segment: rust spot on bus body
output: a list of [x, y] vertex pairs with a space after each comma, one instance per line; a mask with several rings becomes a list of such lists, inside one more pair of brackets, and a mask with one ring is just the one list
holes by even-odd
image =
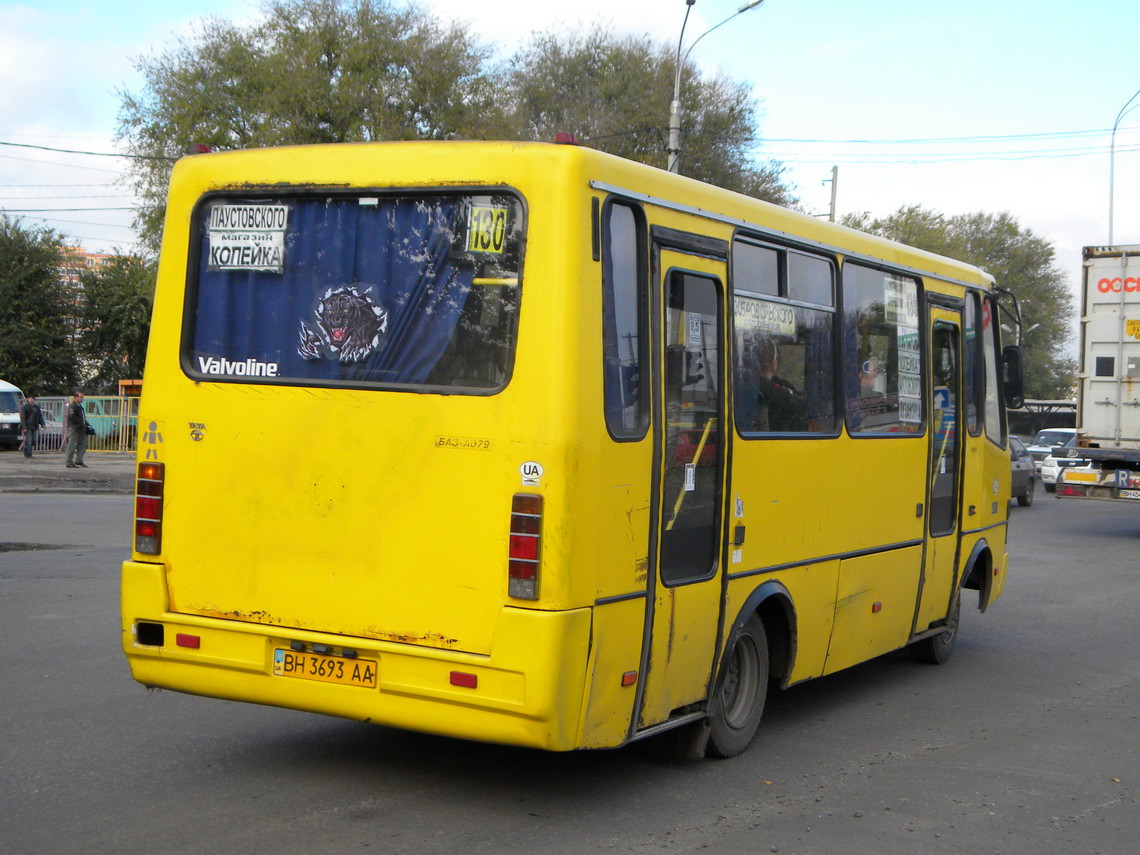
[[409, 632], [395, 632], [369, 627], [367, 633], [371, 638], [399, 643], [427, 645], [427, 646], [451, 648], [460, 643], [458, 638], [450, 638], [440, 633], [432, 632], [417, 633]]

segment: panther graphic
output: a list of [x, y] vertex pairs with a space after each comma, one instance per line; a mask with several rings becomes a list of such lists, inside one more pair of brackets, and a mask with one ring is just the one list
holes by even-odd
[[371, 287], [362, 292], [357, 286], [345, 285], [328, 289], [319, 301], [315, 313], [317, 332], [313, 331], [305, 322], [301, 321], [299, 355], [307, 359], [318, 359], [325, 355], [325, 350], [338, 355], [341, 363], [359, 362], [380, 347], [387, 330], [388, 312], [372, 301]]

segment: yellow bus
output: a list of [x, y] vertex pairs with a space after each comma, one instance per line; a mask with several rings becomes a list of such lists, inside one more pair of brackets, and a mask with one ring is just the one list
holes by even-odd
[[1017, 396], [1017, 349], [1002, 350], [994, 282], [978, 269], [576, 145], [480, 142], [389, 142], [196, 154], [177, 163], [172, 177], [139, 424], [134, 554], [122, 567], [122, 642], [135, 679], [152, 687], [299, 709], [442, 735], [555, 750], [614, 747], [675, 728], [690, 752], [732, 757], [753, 741], [770, 684], [785, 688], [909, 645], [926, 661], [944, 661], [957, 634], [962, 589], [976, 590], [983, 611], [1003, 592], [1010, 474], [1003, 399]]

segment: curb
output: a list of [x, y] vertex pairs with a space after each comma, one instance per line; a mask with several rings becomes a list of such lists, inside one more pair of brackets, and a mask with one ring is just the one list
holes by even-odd
[[65, 468], [62, 454], [42, 453], [28, 460], [18, 451], [0, 452], [0, 493], [43, 494], [55, 493], [132, 495], [134, 491], [135, 454], [88, 452], [86, 461], [89, 468], [74, 470]]

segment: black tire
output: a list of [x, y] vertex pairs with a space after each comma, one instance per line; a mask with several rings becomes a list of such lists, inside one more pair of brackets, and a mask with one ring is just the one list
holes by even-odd
[[1044, 486], [1045, 490], [1050, 493], [1055, 492], [1056, 487], [1055, 483], [1051, 484], [1046, 482], [1043, 486]]
[[1027, 507], [1032, 505], [1034, 497], [1036, 479], [1031, 478], [1027, 485], [1025, 493], [1017, 497], [1017, 501], [1020, 506]]
[[756, 736], [764, 707], [769, 677], [768, 647], [764, 627], [758, 616], [753, 615], [739, 631], [726, 652], [721, 667], [721, 675], [711, 708], [708, 753], [715, 757], [727, 758], [735, 756], [747, 749]]
[[959, 592], [947, 620], [946, 629], [941, 633], [916, 643], [913, 648], [913, 655], [916, 660], [923, 663], [938, 665], [943, 664], [949, 659], [954, 647], [958, 634], [959, 628], [961, 604], [961, 593]]

